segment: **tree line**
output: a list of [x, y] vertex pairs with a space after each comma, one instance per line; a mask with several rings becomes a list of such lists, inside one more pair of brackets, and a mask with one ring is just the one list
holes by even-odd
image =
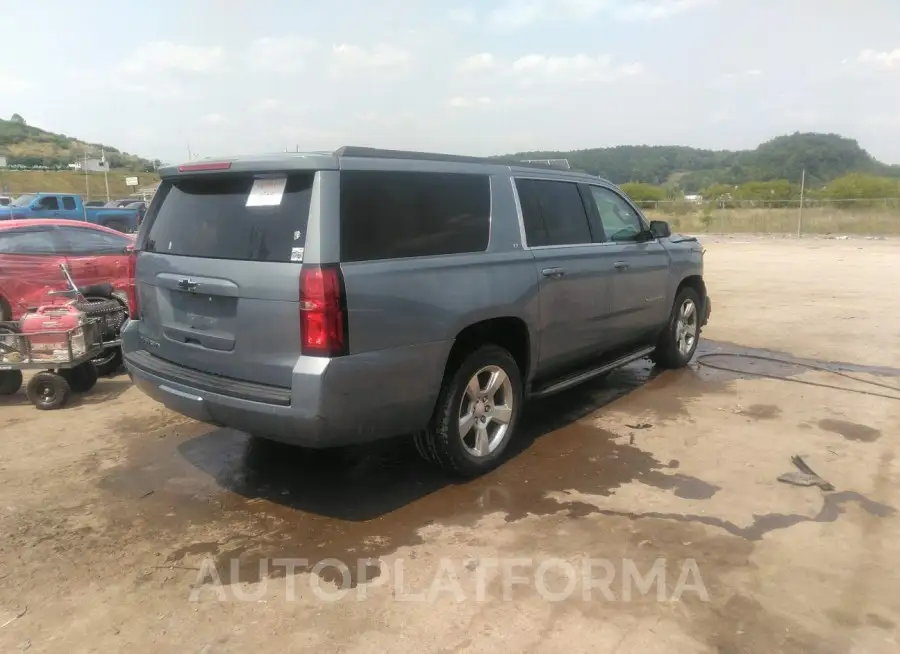
[[[704, 202], [718, 203], [724, 206], [730, 203], [751, 202], [765, 203], [769, 206], [786, 206], [799, 202], [801, 194], [801, 186], [786, 179], [778, 179], [766, 181], [752, 181], [737, 185], [713, 184], [700, 190], [699, 194]], [[805, 197], [811, 200], [867, 200], [900, 198], [900, 179], [861, 173], [851, 173], [837, 178], [820, 187], [805, 187]], [[661, 186], [639, 182], [623, 183], [621, 187], [636, 203], [655, 203], [684, 199], [685, 194], [682, 188], [676, 184]]]
[[[860, 146], [857, 141], [834, 134], [796, 133], [769, 140], [753, 150], [737, 151], [717, 151], [678, 146], [623, 146], [562, 152], [556, 151], [526, 152], [498, 157], [502, 161], [512, 163], [527, 159], [567, 159], [572, 168], [603, 177], [618, 184], [639, 183], [666, 188], [674, 188], [683, 193], [696, 194], [717, 186], [739, 187], [752, 182], [785, 182], [799, 186], [804, 169], [808, 188], [821, 188], [840, 177], [853, 173], [886, 178], [900, 178], [900, 166], [892, 166], [879, 162]], [[776, 193], [783, 189], [776, 184]]]

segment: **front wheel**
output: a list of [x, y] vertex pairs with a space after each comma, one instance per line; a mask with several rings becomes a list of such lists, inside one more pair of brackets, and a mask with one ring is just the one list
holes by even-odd
[[58, 409], [64, 406], [69, 398], [71, 390], [65, 378], [53, 372], [43, 371], [34, 375], [26, 387], [27, 398], [40, 410], [51, 410]]
[[485, 345], [469, 355], [453, 373], [445, 379], [437, 404], [434, 416], [428, 428], [415, 436], [417, 448], [425, 459], [456, 475], [471, 477], [481, 475], [499, 465], [515, 430], [523, 401], [521, 373], [513, 357], [503, 348], [493, 345]]
[[668, 324], [659, 337], [656, 348], [651, 357], [654, 362], [662, 368], [675, 369], [685, 367], [694, 354], [699, 343], [701, 319], [701, 302], [700, 295], [693, 288], [685, 287], [678, 294], [674, 303]]

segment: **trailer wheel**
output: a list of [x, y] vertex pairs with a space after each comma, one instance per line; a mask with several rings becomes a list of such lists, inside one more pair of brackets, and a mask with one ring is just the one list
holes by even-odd
[[14, 395], [21, 388], [23, 381], [22, 371], [18, 370], [9, 370], [7, 371], [0, 371], [0, 396], [7, 396]]
[[26, 387], [26, 395], [36, 408], [43, 410], [52, 410], [62, 408], [69, 399], [71, 392], [68, 382], [59, 374], [48, 371], [43, 371], [34, 375]]
[[72, 392], [81, 393], [87, 392], [95, 386], [98, 380], [98, 370], [92, 362], [88, 361], [70, 369], [62, 369], [57, 372], [68, 384]]

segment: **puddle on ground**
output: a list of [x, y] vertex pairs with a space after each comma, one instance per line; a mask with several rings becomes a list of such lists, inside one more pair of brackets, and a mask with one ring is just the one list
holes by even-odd
[[[408, 439], [392, 439], [363, 447], [328, 451], [311, 451], [256, 439], [235, 431], [194, 424], [173, 426], [170, 436], [135, 441], [127, 462], [104, 477], [100, 485], [125, 501], [135, 521], [146, 528], [179, 532], [178, 522], [228, 524], [229, 536], [222, 541], [188, 543], [166, 555], [171, 566], [204, 554], [215, 557], [222, 581], [227, 584], [237, 572], [241, 582], [260, 578], [259, 560], [275, 558], [335, 559], [343, 561], [374, 558], [422, 541], [417, 532], [430, 524], [470, 525], [488, 513], [503, 512], [507, 521], [567, 511], [572, 518], [603, 512], [593, 505], [561, 504], [547, 495], [568, 491], [590, 495], [609, 495], [624, 484], [640, 483], [666, 490], [681, 498], [704, 501], [720, 489], [700, 479], [676, 472], [679, 461], [661, 462], [629, 443], [629, 431], [618, 435], [579, 421], [614, 401], [625, 411], [631, 406], [649, 421], [634, 428], [689, 414], [691, 401], [710, 393], [729, 393], [732, 381], [755, 374], [696, 367], [658, 374], [648, 363], [638, 362], [614, 372], [604, 379], [529, 405], [521, 419], [521, 429], [508, 461], [491, 473], [474, 481], [460, 482], [421, 462]], [[821, 514], [815, 518], [787, 515], [760, 516], [746, 529], [710, 517], [659, 514], [629, 515], [634, 519], [654, 517], [717, 526], [748, 540], [757, 540], [767, 532], [811, 520], [836, 520], [846, 502], [854, 501], [878, 516], [890, 510], [853, 493], [827, 494]], [[705, 342], [700, 353], [759, 353], [731, 345]], [[779, 374], [795, 377], [809, 369], [780, 363]], [[750, 407], [761, 418], [775, 417], [777, 407]], [[371, 571], [351, 570], [351, 585], [366, 580]], [[234, 558], [241, 562], [236, 571], [229, 564]]]
[[774, 419], [781, 415], [782, 411], [780, 407], [773, 405], [764, 405], [756, 404], [748, 407], [738, 412], [740, 415], [757, 420], [769, 420]]
[[823, 430], [837, 434], [848, 440], [870, 443], [876, 441], [881, 435], [881, 431], [866, 425], [835, 419], [823, 419], [818, 422], [818, 426]]

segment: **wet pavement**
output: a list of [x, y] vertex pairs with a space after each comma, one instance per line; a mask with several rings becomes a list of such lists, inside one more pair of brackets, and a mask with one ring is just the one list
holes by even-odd
[[[817, 515], [779, 514], [757, 515], [746, 527], [704, 515], [604, 511], [578, 501], [561, 502], [558, 493], [608, 496], [624, 485], [636, 482], [691, 500], [710, 500], [721, 487], [679, 471], [679, 460], [659, 461], [634, 442], [657, 423], [690, 415], [694, 399], [726, 392], [735, 380], [765, 377], [810, 384], [798, 377], [812, 368], [838, 373], [835, 381], [852, 394], [884, 390], [890, 383], [846, 378], [848, 372], [900, 379], [900, 370], [800, 359], [781, 353], [706, 341], [690, 369], [660, 372], [645, 360], [616, 371], [604, 379], [528, 405], [507, 462], [479, 480], [460, 482], [421, 462], [408, 438], [401, 438], [340, 450], [311, 451], [250, 437], [239, 432], [193, 424], [133, 442], [125, 462], [102, 477], [101, 488], [116, 496], [139, 500], [139, 515], [154, 528], [175, 529], [182, 519], [194, 524], [224, 519], [241, 527], [224, 542], [190, 542], [166, 554], [165, 563], [175, 565], [196, 554], [215, 556], [223, 583], [231, 581], [230, 561], [240, 559], [240, 581], [259, 580], [259, 561], [277, 558], [338, 559], [378, 558], [399, 548], [423, 543], [419, 530], [432, 524], [470, 526], [489, 513], [502, 512], [507, 522], [566, 511], [573, 519], [595, 513], [706, 524], [751, 541], [804, 522], [832, 522], [852, 503], [874, 516], [891, 515], [895, 510], [851, 491], [830, 494]], [[632, 399], [649, 420], [614, 432], [580, 421], [614, 401], [626, 412]], [[865, 425], [824, 419], [819, 426], [851, 440], [871, 442], [881, 433]], [[779, 406], [757, 404], [741, 409], [738, 414], [752, 421], [776, 420], [783, 412]]]

